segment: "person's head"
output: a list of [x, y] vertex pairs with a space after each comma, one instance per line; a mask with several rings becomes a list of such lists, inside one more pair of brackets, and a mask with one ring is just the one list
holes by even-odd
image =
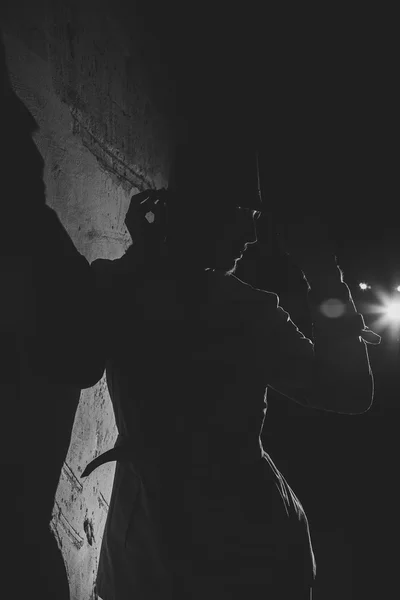
[[[173, 205], [168, 207], [168, 225], [167, 244], [174, 258], [190, 269], [211, 269], [229, 273], [234, 271], [238, 262], [242, 257], [248, 245], [253, 244], [257, 241], [256, 227], [255, 222], [260, 214], [259, 210], [246, 206], [246, 202], [241, 203], [224, 202], [224, 198], [214, 198], [210, 190], [203, 201], [195, 196], [191, 203], [190, 192], [185, 202], [179, 200]], [[177, 199], [171, 196], [172, 202]]]
[[232, 272], [249, 244], [257, 242], [255, 222], [261, 208], [261, 202], [257, 174], [257, 154], [250, 149], [231, 148], [221, 142], [215, 148], [202, 146], [184, 145], [178, 147], [175, 160], [168, 187], [170, 198], [168, 209], [168, 246], [175, 259], [190, 269], [213, 269], [225, 272]]
[[210, 240], [210, 247], [206, 249], [211, 251], [208, 257], [210, 261], [209, 268], [228, 273], [233, 273], [238, 262], [242, 257], [248, 245], [254, 244], [257, 240], [255, 221], [260, 212], [245, 207], [237, 206], [229, 211], [216, 234], [215, 238]]

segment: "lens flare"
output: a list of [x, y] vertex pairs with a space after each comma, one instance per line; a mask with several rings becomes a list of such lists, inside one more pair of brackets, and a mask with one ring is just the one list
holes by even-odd
[[400, 301], [392, 301], [386, 308], [386, 314], [389, 319], [396, 322], [400, 322]]
[[345, 304], [340, 300], [335, 298], [331, 298], [324, 301], [320, 306], [320, 310], [325, 317], [332, 318], [337, 318], [342, 316], [345, 312]]
[[379, 331], [386, 329], [393, 338], [399, 336], [400, 330], [400, 295], [397, 293], [388, 294], [382, 290], [377, 290], [376, 295], [379, 301], [379, 304], [372, 304], [368, 306], [367, 312], [374, 313], [380, 316], [371, 324], [371, 329], [375, 329]]

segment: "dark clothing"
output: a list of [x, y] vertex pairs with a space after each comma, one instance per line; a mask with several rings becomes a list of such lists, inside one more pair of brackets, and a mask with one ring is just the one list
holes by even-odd
[[[308, 600], [313, 578], [313, 560], [307, 518], [299, 501], [266, 452], [257, 462], [246, 465], [222, 465], [218, 478], [200, 477], [197, 470], [193, 468], [192, 477], [182, 474], [182, 482], [171, 484], [166, 490], [171, 496], [162, 508], [164, 515], [162, 534], [157, 535], [155, 509], [159, 504], [158, 497], [153, 497], [132, 464], [118, 463], [108, 517], [103, 539], [97, 581], [99, 593], [104, 600], [111, 598], [181, 598], [233, 598], [240, 589], [247, 598], [258, 591], [295, 592]], [[168, 538], [163, 546], [163, 536]]]
[[[301, 504], [267, 453], [262, 450], [259, 438], [266, 406], [265, 387], [284, 370], [289, 381], [302, 383], [296, 359], [312, 360], [312, 344], [298, 330], [278, 304], [276, 295], [255, 289], [234, 277], [208, 271], [200, 275], [198, 306], [184, 303], [176, 279], [166, 274], [133, 286], [132, 274], [114, 278], [107, 301], [113, 315], [108, 341], [107, 378], [120, 436], [117, 444], [128, 449], [120, 453], [102, 546], [97, 580], [99, 593], [103, 600], [204, 598], [231, 598], [241, 591], [247, 598], [252, 593], [274, 591], [274, 598], [287, 598], [289, 592], [308, 599], [315, 570], [307, 519]], [[93, 267], [101, 273], [103, 260]]]

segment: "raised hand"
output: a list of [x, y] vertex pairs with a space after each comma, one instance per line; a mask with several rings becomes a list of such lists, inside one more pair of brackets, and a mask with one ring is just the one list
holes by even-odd
[[335, 254], [336, 250], [329, 229], [322, 219], [318, 216], [310, 215], [298, 218], [292, 222], [289, 220], [285, 223], [275, 223], [275, 229], [279, 245], [282, 252], [290, 256], [291, 260], [300, 268], [306, 270], [332, 265], [334, 264], [336, 259]]
[[133, 244], [138, 253], [143, 253], [145, 257], [151, 255], [162, 253], [166, 237], [167, 207], [166, 201], [168, 193], [164, 188], [159, 190], [148, 190], [132, 196], [130, 205], [125, 218], [125, 223], [132, 238]]

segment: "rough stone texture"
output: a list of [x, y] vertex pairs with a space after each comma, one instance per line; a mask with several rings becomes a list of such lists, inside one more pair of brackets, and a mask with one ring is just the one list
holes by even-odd
[[116, 437], [115, 421], [104, 375], [101, 381], [95, 387], [82, 392], [74, 424], [69, 450], [63, 466], [56, 495], [52, 527], [63, 553], [68, 572], [72, 599], [90, 599], [97, 569], [98, 559], [115, 469], [115, 463], [108, 463], [100, 467], [86, 479], [80, 479], [80, 475], [90, 460], [106, 450], [112, 448]]
[[[16, 0], [9, 6], [3, 29], [9, 70], [14, 89], [38, 122], [40, 129], [34, 139], [45, 160], [45, 178], [47, 202], [56, 212], [79, 252], [90, 262], [97, 258], [119, 259], [132, 241], [123, 223], [131, 195], [142, 188], [167, 186], [172, 138], [166, 109], [168, 86], [164, 85], [159, 67], [150, 68], [153, 58], [146, 51], [146, 35], [132, 21], [126, 22], [126, 7], [123, 2], [100, 1], [66, 2], [27, 2]], [[112, 447], [116, 438], [116, 429], [106, 382], [104, 377], [95, 387], [82, 392], [67, 454], [56, 492], [52, 528], [61, 548], [67, 568], [72, 600], [87, 600], [94, 597], [94, 580], [115, 467], [114, 463], [104, 465], [86, 479], [80, 479], [80, 474], [91, 459]]]

